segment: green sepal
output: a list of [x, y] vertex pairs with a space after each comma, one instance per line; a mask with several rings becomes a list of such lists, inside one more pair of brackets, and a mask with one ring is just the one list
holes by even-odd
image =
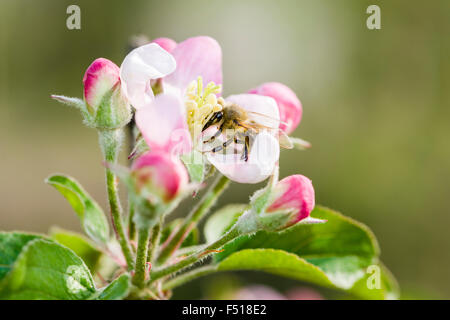
[[127, 100], [120, 90], [120, 81], [118, 85], [112, 88], [106, 93], [104, 95], [99, 105], [95, 111], [95, 117], [94, 115], [93, 125], [98, 129], [102, 129], [106, 130], [117, 129], [122, 128], [130, 122], [132, 114], [131, 112], [131, 108]]

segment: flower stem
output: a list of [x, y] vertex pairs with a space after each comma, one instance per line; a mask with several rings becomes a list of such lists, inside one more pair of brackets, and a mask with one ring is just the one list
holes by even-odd
[[134, 205], [133, 205], [131, 200], [129, 196], [129, 204], [128, 223], [128, 235], [130, 240], [133, 241], [135, 240], [136, 231], [136, 227], [133, 220], [135, 211]]
[[163, 284], [162, 288], [164, 291], [173, 289], [190, 281], [199, 277], [213, 273], [217, 271], [217, 265], [208, 265], [201, 267], [185, 273], [172, 279], [168, 281]]
[[[121, 215], [122, 210], [118, 195], [117, 178], [113, 172], [108, 168], [106, 168], [106, 180], [108, 197], [113, 227], [118, 240], [127, 263], [128, 270], [132, 270], [134, 265], [132, 253], [124, 228]], [[122, 139], [122, 131], [119, 129], [115, 130], [103, 130], [99, 131], [99, 142], [106, 162], [116, 163]]]
[[207, 215], [211, 207], [215, 204], [217, 200], [229, 184], [230, 180], [226, 177], [222, 175], [219, 175], [202, 198], [188, 215], [181, 226], [174, 235], [169, 236], [169, 242], [163, 245], [161, 252], [158, 258], [159, 263], [164, 263], [181, 245], [192, 229], [197, 225], [199, 221]]
[[237, 228], [233, 228], [227, 233], [222, 237], [213, 243], [207, 246], [201, 250], [172, 265], [158, 270], [158, 269], [151, 273], [151, 282], [165, 276], [169, 275], [182, 269], [193, 264], [199, 260], [211, 254], [215, 251], [242, 234]]
[[[133, 241], [135, 240], [136, 232], [136, 228], [135, 224], [133, 220], [135, 208], [131, 201], [131, 197], [129, 194], [128, 199], [128, 203], [129, 207], [128, 212], [128, 235], [130, 240]], [[134, 148], [136, 140], [136, 127], [135, 125], [134, 114], [131, 120], [127, 125], [126, 127], [128, 138], [128, 154], [131, 154]], [[129, 166], [131, 166], [132, 162], [131, 158], [130, 160], [129, 158]]]
[[135, 273], [132, 280], [133, 284], [140, 288], [144, 288], [145, 276], [145, 270], [147, 259], [147, 253], [149, 242], [150, 236], [150, 232], [148, 228], [142, 228], [138, 230], [138, 241], [136, 261]]
[[164, 215], [162, 215], [159, 222], [153, 227], [151, 237], [149, 248], [148, 247], [147, 262], [148, 262], [152, 263], [156, 253], [159, 246], [160, 239], [161, 235], [162, 227], [164, 220]]

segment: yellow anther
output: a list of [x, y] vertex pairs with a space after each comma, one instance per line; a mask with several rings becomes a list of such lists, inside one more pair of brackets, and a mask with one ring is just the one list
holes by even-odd
[[203, 92], [203, 80], [201, 76], [200, 75], [197, 79], [197, 95], [201, 97], [201, 96]]
[[191, 81], [193, 82], [190, 82], [186, 90], [189, 93], [195, 94], [196, 86], [197, 88], [197, 82], [195, 81]]
[[185, 104], [188, 109], [189, 110], [197, 108], [197, 102], [193, 100], [187, 100], [185, 103]]
[[207, 96], [206, 101], [206, 103], [211, 104], [209, 105], [215, 106], [217, 103], [217, 98], [215, 94], [211, 93]]
[[196, 136], [201, 133], [201, 131], [206, 122], [210, 119], [213, 113], [222, 110], [225, 104], [224, 98], [217, 98], [216, 94], [221, 93], [221, 86], [217, 85], [213, 82], [210, 82], [203, 88], [203, 81], [202, 77], [198, 77], [197, 79], [189, 84], [186, 90], [185, 99], [186, 99], [185, 103], [187, 114], [187, 122], [192, 136], [196, 141]]

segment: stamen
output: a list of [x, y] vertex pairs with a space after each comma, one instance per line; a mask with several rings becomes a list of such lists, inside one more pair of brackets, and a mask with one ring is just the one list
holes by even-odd
[[198, 134], [200, 134], [203, 127], [212, 115], [222, 109], [225, 103], [224, 99], [220, 97], [218, 99], [216, 95], [221, 93], [221, 86], [217, 85], [213, 82], [208, 83], [205, 88], [203, 85], [203, 81], [202, 77], [198, 77], [197, 80], [191, 82], [186, 89], [186, 98], [185, 103], [187, 114], [187, 121], [191, 135], [196, 142]]

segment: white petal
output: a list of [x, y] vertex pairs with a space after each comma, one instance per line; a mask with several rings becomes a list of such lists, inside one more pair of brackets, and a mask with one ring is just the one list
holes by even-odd
[[241, 160], [241, 154], [232, 154], [210, 153], [207, 154], [208, 160], [223, 174], [232, 180], [241, 183], [257, 183], [262, 181], [271, 175], [275, 166], [278, 161], [280, 152], [278, 142], [272, 135], [267, 132], [262, 132], [255, 136], [255, 140], [249, 154], [248, 161]]
[[137, 48], [130, 52], [125, 58], [120, 69], [120, 74], [122, 90], [129, 100], [132, 105], [137, 109], [146, 105], [152, 101], [154, 97], [150, 84], [150, 80], [161, 78], [173, 72], [176, 67], [176, 62], [173, 56], [163, 49], [156, 43], [151, 43]]
[[228, 102], [232, 102], [240, 106], [249, 112], [249, 117], [253, 120], [259, 124], [272, 128], [277, 129], [279, 125], [280, 116], [278, 107], [274, 99], [269, 97], [255, 94], [241, 94], [237, 95], [232, 95], [224, 99]]

